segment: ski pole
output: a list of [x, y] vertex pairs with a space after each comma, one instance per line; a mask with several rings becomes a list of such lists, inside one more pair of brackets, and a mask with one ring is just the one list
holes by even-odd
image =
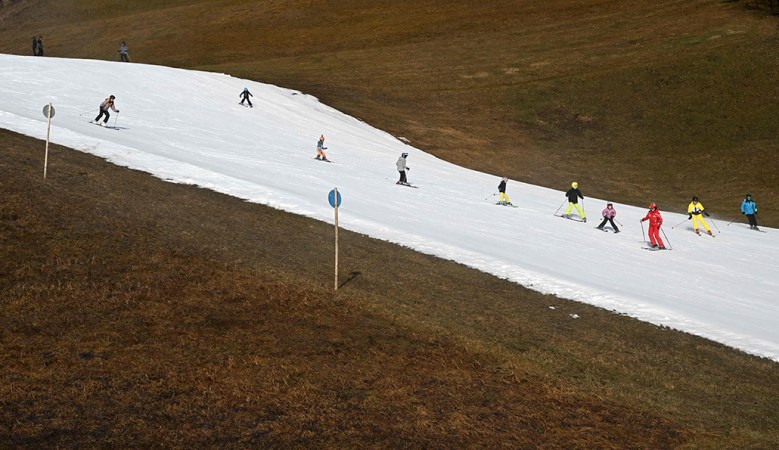
[[646, 237], [643, 225], [643, 221], [640, 221], [642, 232], [642, 237], [644, 241], [645, 243], [646, 241]]
[[485, 198], [485, 201], [489, 199], [490, 197], [494, 197], [497, 193], [499, 191], [496, 191], [490, 195], [489, 196]]
[[613, 220], [620, 226], [624, 228], [624, 225], [615, 218]]
[[727, 226], [728, 226], [733, 223], [737, 220], [738, 220], [739, 217], [736, 217], [736, 218], [731, 221], [731, 222], [726, 225]]
[[660, 228], [660, 229], [664, 236], [668, 245], [667, 249], [668, 248], [670, 250], [672, 249], [672, 245], [670, 244], [670, 240], [668, 239], [666, 234], [663, 229], [661, 225]]
[[563, 206], [565, 203], [565, 199], [558, 209], [555, 211], [554, 215], [556, 216], [559, 211]]
[[114, 127], [115, 128], [116, 128], [116, 124], [118, 120], [119, 112], [117, 112], [115, 116]]
[[722, 233], [721, 232], [713, 218], [709, 217], [712, 223], [716, 229], [717, 229], [718, 233]]
[[671, 227], [673, 229], [678, 226], [679, 226], [688, 220], [691, 220], [689, 219], [690, 218], [686, 219], [679, 223]]

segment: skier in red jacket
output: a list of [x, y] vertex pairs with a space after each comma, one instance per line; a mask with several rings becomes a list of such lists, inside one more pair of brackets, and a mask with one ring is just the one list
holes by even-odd
[[657, 248], [661, 250], [665, 249], [664, 244], [660, 237], [659, 231], [663, 221], [662, 217], [655, 203], [651, 203], [649, 206], [649, 210], [647, 214], [641, 221], [642, 222], [649, 220], [649, 228], [648, 232], [652, 249], [653, 248]]

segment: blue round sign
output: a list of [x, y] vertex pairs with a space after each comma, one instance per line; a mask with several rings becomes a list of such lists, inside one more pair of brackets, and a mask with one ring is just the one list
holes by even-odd
[[342, 199], [340, 192], [337, 193], [337, 204], [336, 201], [336, 192], [335, 190], [331, 190], [328, 195], [328, 200], [332, 208], [340, 207]]

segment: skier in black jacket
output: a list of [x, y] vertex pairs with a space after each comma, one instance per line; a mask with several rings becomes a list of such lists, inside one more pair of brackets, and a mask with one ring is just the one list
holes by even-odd
[[249, 97], [253, 96], [249, 91], [247, 87], [245, 87], [241, 94], [239, 96], [243, 97], [240, 103], [242, 105], [244, 104], [244, 100], [248, 102], [249, 107], [253, 107], [253, 105], [249, 98]]
[[570, 189], [565, 194], [568, 199], [569, 203], [567, 208], [563, 217], [570, 218], [570, 213], [574, 207], [577, 209], [579, 215], [583, 222], [586, 222], [586, 216], [583, 210], [578, 203], [578, 198], [584, 199], [583, 195], [578, 188], [578, 182], [573, 182]]

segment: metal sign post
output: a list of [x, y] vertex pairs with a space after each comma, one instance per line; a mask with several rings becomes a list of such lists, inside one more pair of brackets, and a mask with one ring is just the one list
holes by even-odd
[[341, 196], [336, 187], [330, 192], [328, 196], [328, 200], [330, 204], [334, 209], [335, 219], [335, 265], [334, 286], [334, 290], [338, 290], [338, 231], [339, 227], [338, 220], [338, 209], [341, 203]]
[[50, 139], [51, 119], [55, 114], [54, 108], [52, 106], [50, 102], [48, 105], [44, 106], [43, 111], [44, 116], [46, 116], [48, 120], [47, 134], [45, 151], [44, 168], [44, 179], [46, 179], [47, 173], [48, 151], [49, 143]]

